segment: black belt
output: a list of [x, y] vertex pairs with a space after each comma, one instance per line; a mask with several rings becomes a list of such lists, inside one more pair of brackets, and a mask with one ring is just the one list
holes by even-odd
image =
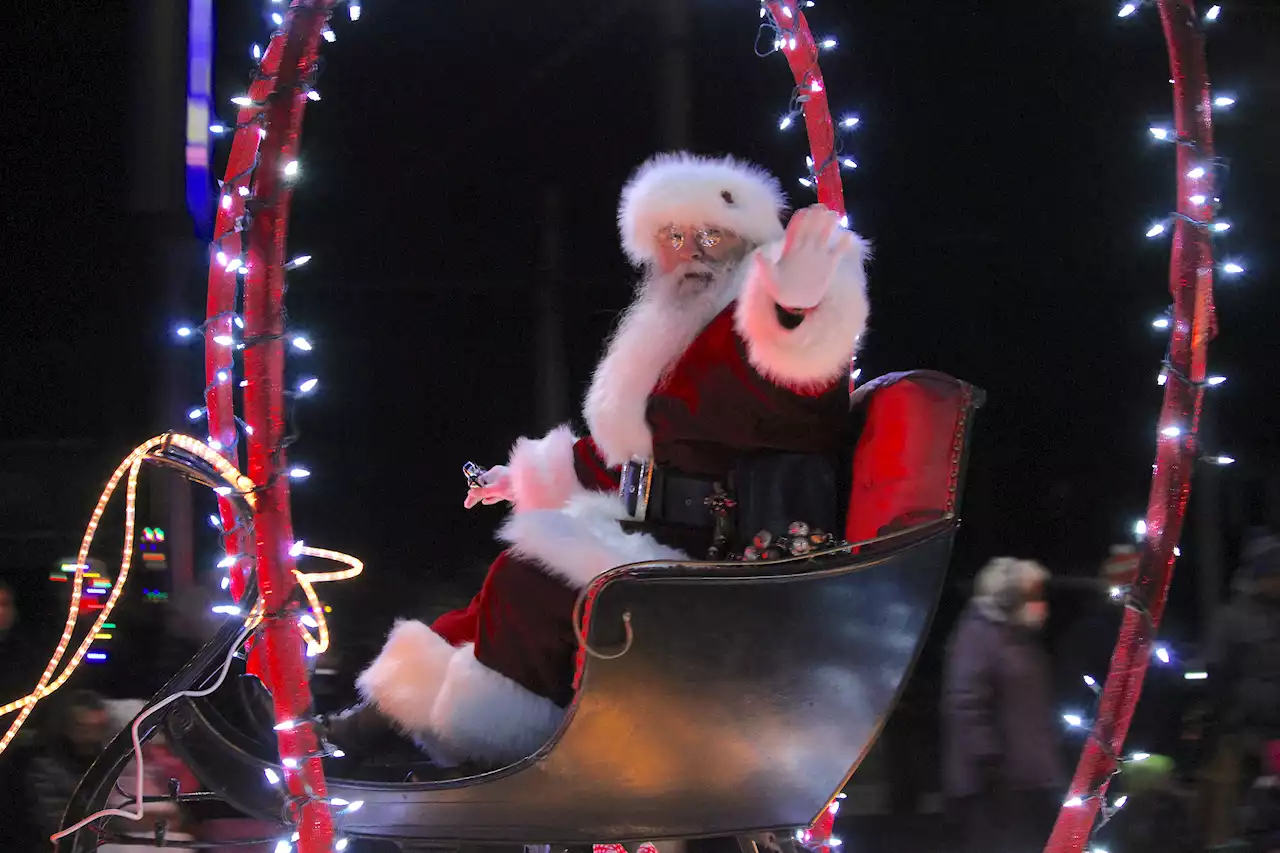
[[687, 474], [669, 466], [646, 463], [630, 463], [623, 467], [620, 488], [620, 495], [630, 521], [657, 524], [669, 524], [712, 529], [717, 519], [714, 510], [719, 496], [727, 496], [725, 483], [720, 479]]

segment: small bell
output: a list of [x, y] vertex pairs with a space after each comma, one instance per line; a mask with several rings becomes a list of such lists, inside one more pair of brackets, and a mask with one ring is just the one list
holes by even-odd
[[811, 532], [808, 524], [802, 521], [795, 521], [788, 527], [788, 533], [793, 536], [806, 536]]
[[808, 540], [803, 538], [797, 538], [792, 541], [789, 549], [792, 556], [800, 556], [806, 554], [811, 550], [811, 546]]
[[759, 550], [753, 545], [746, 548], [743, 553], [743, 561], [758, 561], [761, 555]]
[[757, 549], [762, 550], [767, 548], [773, 543], [773, 535], [767, 530], [762, 530], [753, 538], [753, 544]]

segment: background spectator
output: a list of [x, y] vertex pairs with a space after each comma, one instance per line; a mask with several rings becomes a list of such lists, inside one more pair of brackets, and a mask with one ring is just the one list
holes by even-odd
[[947, 650], [943, 683], [944, 788], [956, 816], [962, 816], [968, 849], [985, 853], [1015, 853], [1042, 848], [1061, 803], [1065, 777], [1060, 758], [1060, 725], [1053, 705], [1050, 665], [1039, 633], [1049, 613], [1045, 595], [1049, 572], [1037, 562], [1000, 557], [986, 564], [977, 576], [974, 595], [959, 620]]
[[110, 723], [106, 702], [99, 694], [85, 690], [74, 690], [64, 696], [56, 694], [49, 701], [56, 704], [36, 753], [32, 759], [26, 773], [31, 822], [40, 837], [46, 839], [59, 830], [64, 811], [80, 780], [109, 740], [111, 734]]

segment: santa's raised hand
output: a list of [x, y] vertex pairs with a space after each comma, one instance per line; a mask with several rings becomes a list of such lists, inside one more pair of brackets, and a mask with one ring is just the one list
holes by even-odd
[[478, 485], [470, 487], [463, 507], [469, 509], [479, 504], [490, 505], [514, 499], [514, 484], [510, 469], [506, 466], [498, 465], [489, 469], [477, 479]]
[[766, 287], [779, 306], [794, 311], [802, 311], [816, 307], [827, 294], [837, 269], [846, 257], [859, 251], [854, 235], [840, 226], [840, 216], [820, 203], [795, 213], [788, 225], [780, 256], [776, 263], [762, 252], [755, 255], [755, 263]]

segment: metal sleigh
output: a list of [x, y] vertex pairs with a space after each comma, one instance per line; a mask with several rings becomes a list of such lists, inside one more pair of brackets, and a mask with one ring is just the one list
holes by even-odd
[[[982, 391], [938, 372], [916, 371], [882, 377], [857, 389], [852, 410], [856, 431], [851, 456], [844, 546], [797, 558], [767, 562], [644, 564], [616, 568], [594, 583], [583, 637], [598, 654], [587, 657], [578, 692], [556, 737], [517, 764], [477, 776], [432, 783], [370, 783], [330, 777], [329, 796], [364, 804], [343, 818], [343, 835], [437, 847], [622, 844], [669, 839], [754, 838], [763, 833], [789, 834], [814, 822], [857, 769], [892, 711], [926, 637], [944, 582], [956, 528], [972, 418], [983, 399]], [[179, 700], [145, 721], [142, 734], [164, 730], [173, 748], [203, 782], [205, 791], [170, 793], [195, 808], [231, 809], [267, 820], [279, 820], [288, 804], [264, 771], [279, 764], [271, 739], [234, 718], [231, 683], [207, 698]], [[102, 808], [131, 756], [128, 732], [115, 739], [81, 783], [64, 817], [66, 827]], [[152, 700], [207, 684], [218, 670], [242, 626], [228, 625]], [[61, 852], [94, 850], [104, 834], [91, 826], [60, 841]], [[624, 613], [632, 631], [623, 650]]]

